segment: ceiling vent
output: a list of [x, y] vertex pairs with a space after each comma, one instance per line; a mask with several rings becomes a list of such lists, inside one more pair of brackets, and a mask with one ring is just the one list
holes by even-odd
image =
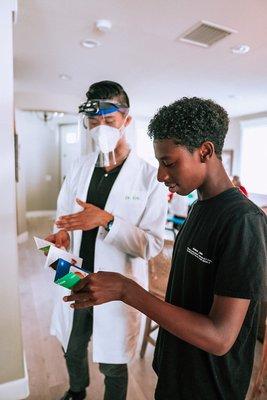
[[201, 21], [195, 25], [179, 37], [179, 40], [192, 44], [204, 47], [209, 47], [233, 33], [237, 33], [237, 31], [233, 29], [222, 26], [206, 21]]

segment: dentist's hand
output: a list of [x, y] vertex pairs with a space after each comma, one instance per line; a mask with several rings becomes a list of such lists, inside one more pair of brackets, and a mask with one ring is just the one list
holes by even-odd
[[66, 249], [68, 249], [70, 245], [70, 240], [69, 233], [65, 230], [60, 230], [60, 231], [54, 234], [51, 234], [49, 235], [44, 239], [55, 244], [55, 246], [59, 248], [63, 247]]
[[83, 279], [75, 285], [72, 289], [72, 294], [63, 298], [65, 302], [72, 301], [71, 308], [79, 309], [102, 304], [108, 302], [112, 301], [119, 300], [123, 301], [127, 290], [128, 284], [132, 281], [119, 273], [109, 272], [99, 272], [90, 274]]
[[58, 228], [63, 229], [68, 231], [77, 230], [81, 230], [85, 231], [93, 229], [101, 226], [106, 227], [109, 221], [113, 220], [113, 215], [91, 204], [82, 201], [76, 198], [76, 202], [84, 209], [77, 213], [59, 217], [59, 218], [55, 223]]

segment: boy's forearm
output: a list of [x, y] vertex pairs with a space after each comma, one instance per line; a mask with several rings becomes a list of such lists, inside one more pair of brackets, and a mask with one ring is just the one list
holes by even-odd
[[124, 302], [140, 311], [158, 324], [163, 328], [181, 339], [203, 350], [220, 356], [223, 352], [221, 349], [221, 343], [222, 339], [219, 331], [214, 324], [209, 316], [204, 315], [178, 307], [163, 301], [153, 295], [131, 280], [128, 280], [125, 295], [123, 299]]

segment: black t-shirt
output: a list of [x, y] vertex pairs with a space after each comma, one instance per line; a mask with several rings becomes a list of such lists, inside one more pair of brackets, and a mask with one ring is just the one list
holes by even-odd
[[[86, 202], [94, 205], [102, 209], [104, 209], [110, 192], [115, 181], [123, 165], [123, 163], [107, 173], [104, 169], [105, 168], [95, 167], [88, 189]], [[90, 272], [94, 272], [94, 267], [95, 245], [97, 233], [99, 228], [86, 231], [83, 230], [79, 256], [83, 259], [83, 268]]]
[[213, 198], [195, 203], [189, 216], [176, 238], [173, 255], [172, 266], [165, 301], [189, 310], [208, 315], [212, 306], [214, 295], [251, 299], [249, 308], [237, 340], [229, 352], [223, 356], [214, 356], [184, 341], [160, 328], [155, 353], [153, 367], [159, 377], [155, 395], [155, 400], [244, 400], [249, 384], [252, 368], [257, 329], [258, 302], [260, 298], [263, 279], [263, 271], [266, 267], [267, 237], [267, 218], [261, 210], [236, 189], [232, 188]]

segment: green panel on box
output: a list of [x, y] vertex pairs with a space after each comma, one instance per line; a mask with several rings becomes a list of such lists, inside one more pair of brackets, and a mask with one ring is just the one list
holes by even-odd
[[48, 252], [51, 246], [49, 245], [45, 247], [38, 249], [44, 252]]
[[63, 277], [54, 282], [64, 287], [69, 289], [79, 282], [81, 280], [79, 276], [72, 272], [70, 272]]

